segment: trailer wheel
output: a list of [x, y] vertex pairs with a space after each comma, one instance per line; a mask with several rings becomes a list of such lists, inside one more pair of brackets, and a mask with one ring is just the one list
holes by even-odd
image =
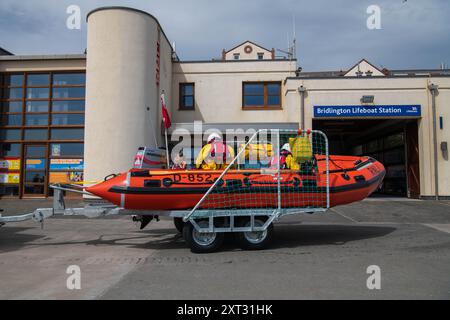
[[[247, 250], [261, 250], [267, 248], [271, 242], [273, 235], [273, 223], [271, 223], [265, 231], [241, 232], [237, 233], [237, 238], [242, 249]], [[255, 226], [260, 227], [264, 225], [265, 221], [255, 218]], [[243, 225], [247, 227], [250, 226], [250, 221], [248, 221]]]
[[[210, 233], [201, 233], [196, 230], [192, 223], [189, 222], [184, 224], [183, 231], [183, 237], [193, 253], [208, 253], [213, 252], [219, 249], [223, 243], [224, 237], [224, 233], [216, 233], [218, 232]], [[208, 227], [208, 221], [202, 220], [196, 223], [201, 227]]]
[[181, 233], [183, 232], [183, 229], [184, 223], [182, 218], [174, 218], [174, 225], [177, 230]]

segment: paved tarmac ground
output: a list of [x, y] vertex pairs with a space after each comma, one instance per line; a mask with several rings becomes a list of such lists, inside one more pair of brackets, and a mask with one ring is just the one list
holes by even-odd
[[[265, 251], [241, 251], [230, 236], [221, 252], [204, 255], [192, 254], [168, 219], [153, 223], [143, 231], [127, 217], [119, 217], [88, 220], [84, 218], [53, 218], [45, 221], [44, 229], [32, 221], [7, 224], [0, 228], [0, 299], [239, 299], [450, 299], [450, 202], [387, 199], [369, 199], [362, 202], [335, 208], [324, 214], [290, 216], [275, 223], [275, 235], [273, 245]], [[4, 215], [29, 212], [35, 208], [51, 206], [51, 201], [34, 200], [24, 201], [1, 199], [0, 207], [5, 209]], [[81, 290], [67, 290], [67, 267], [78, 265], [81, 271]], [[368, 290], [366, 283], [368, 277], [367, 268], [372, 265], [379, 265], [381, 274], [381, 289]], [[71, 201], [68, 205], [77, 205], [80, 201]]]

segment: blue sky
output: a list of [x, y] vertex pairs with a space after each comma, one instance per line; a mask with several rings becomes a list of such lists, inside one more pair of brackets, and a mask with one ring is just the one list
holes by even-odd
[[[0, 46], [16, 54], [43, 54], [82, 53], [86, 46], [86, 30], [85, 16], [91, 10], [100, 6], [117, 5], [128, 6], [147, 11], [157, 17], [170, 40], [176, 42], [177, 53], [182, 60], [202, 60], [219, 57], [223, 48], [230, 48], [248, 39], [268, 48], [286, 49], [288, 37], [292, 38], [294, 15], [299, 64], [306, 71], [333, 70], [347, 69], [363, 57], [379, 66], [392, 69], [415, 68], [438, 68], [441, 62], [450, 64], [450, 0], [312, 0], [308, 1], [280, 0], [230, 0], [226, 1], [206, 0], [163, 1], [157, 0], [112, 1], [98, 0], [0, 0]], [[81, 30], [70, 30], [66, 28], [66, 8], [70, 5], [80, 5], [82, 17]], [[374, 4], [381, 8], [381, 30], [369, 30], [365, 24], [369, 16], [366, 12], [367, 7]]]

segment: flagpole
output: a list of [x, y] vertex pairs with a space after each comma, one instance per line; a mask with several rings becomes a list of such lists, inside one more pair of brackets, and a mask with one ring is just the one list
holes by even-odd
[[[165, 117], [163, 117], [164, 126], [165, 130], [165, 137], [166, 155], [167, 169], [170, 169], [170, 161], [169, 152], [168, 137], [167, 126]], [[165, 108], [165, 92], [166, 91], [162, 90], [161, 95], [161, 102], [162, 108]]]
[[170, 169], [170, 163], [169, 152], [168, 141], [168, 137], [167, 128], [165, 128], [165, 139], [166, 149], [167, 165], [167, 169]]

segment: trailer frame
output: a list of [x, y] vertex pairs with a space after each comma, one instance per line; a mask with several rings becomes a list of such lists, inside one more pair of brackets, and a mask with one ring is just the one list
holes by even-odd
[[[282, 202], [280, 161], [277, 161], [277, 168], [275, 172], [278, 198], [276, 207], [261, 209], [202, 209], [201, 206], [213, 190], [218, 186], [219, 182], [238, 160], [249, 145], [256, 140], [259, 134], [268, 132], [269, 130], [263, 129], [255, 132], [241, 149], [195, 206], [190, 210], [155, 211], [131, 210], [109, 203], [88, 203], [84, 207], [74, 208], [67, 208], [65, 203], [64, 192], [73, 192], [94, 198], [98, 198], [86, 191], [85, 187], [72, 184], [59, 184], [49, 185], [54, 191], [52, 208], [39, 208], [30, 213], [12, 216], [0, 216], [0, 226], [8, 223], [32, 220], [43, 225], [44, 220], [53, 216], [84, 216], [88, 218], [97, 218], [106, 216], [117, 215], [139, 217], [142, 222], [142, 217], [152, 217], [166, 216], [178, 219], [182, 219], [185, 224], [191, 224], [195, 230], [200, 236], [209, 234], [226, 233], [261, 233], [266, 232], [273, 222], [284, 216], [303, 213], [309, 214], [327, 211], [330, 207], [329, 164], [328, 140], [325, 134], [317, 130], [299, 131], [291, 130], [270, 130], [273, 135], [275, 131], [277, 139], [275, 143], [277, 158], [280, 154], [280, 133], [315, 134], [321, 135], [325, 142], [326, 172], [326, 204], [322, 207], [310, 207], [284, 208]], [[248, 220], [245, 226], [236, 222], [243, 218]], [[254, 222], [258, 219], [258, 225]]]

